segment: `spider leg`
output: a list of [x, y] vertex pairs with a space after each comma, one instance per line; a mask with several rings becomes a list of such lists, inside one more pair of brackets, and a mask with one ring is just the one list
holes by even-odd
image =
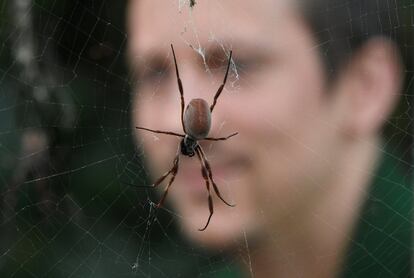
[[209, 177], [212, 183], [213, 187], [214, 190], [217, 196], [227, 205], [231, 207], [235, 207], [235, 205], [233, 204], [231, 204], [224, 200], [224, 198], [222, 197], [220, 192], [216, 184], [213, 179], [212, 172], [210, 165], [210, 164], [207, 159], [204, 152], [201, 147], [201, 146], [198, 145], [196, 149], [201, 160], [203, 161]]
[[178, 171], [179, 165], [179, 153], [177, 153], [173, 163], [173, 168], [172, 166], [171, 170], [166, 173], [159, 179], [154, 183], [153, 187], [155, 187], [158, 185], [171, 173], [172, 175], [167, 186], [161, 199], [156, 206], [158, 208], [162, 206], [167, 196], [168, 192], [169, 189], [173, 182]]
[[201, 140], [219, 141], [223, 141], [228, 139], [234, 136], [238, 135], [238, 132], [236, 132], [230, 135], [225, 137], [221, 137], [217, 138], [207, 137]]
[[138, 185], [130, 183], [129, 183], [122, 181], [123, 184], [128, 185], [132, 187], [141, 188], [153, 188], [156, 186], [152, 185]]
[[200, 162], [202, 168], [201, 169], [202, 175], [205, 181], [207, 190], [208, 192], [208, 202], [210, 215], [209, 216], [207, 222], [203, 228], [201, 229], [199, 229], [199, 231], [203, 231], [206, 229], [210, 222], [212, 216], [214, 212], [212, 197], [211, 196], [210, 185], [208, 177], [207, 170], [203, 162], [203, 160], [199, 151], [198, 148], [195, 149]]
[[182, 82], [179, 76], [179, 73], [176, 58], [174, 49], [172, 44], [171, 43], [171, 47], [173, 55], [175, 66], [176, 73], [178, 86], [180, 94], [181, 102], [181, 119], [183, 131], [186, 133], [184, 123], [184, 109], [185, 105], [184, 96], [184, 92]]
[[210, 214], [206, 224], [202, 229], [197, 229], [200, 231], [204, 231], [207, 227], [209, 224], [209, 223], [214, 211], [213, 208], [213, 204], [212, 200], [211, 195], [209, 195], [208, 200]]
[[232, 51], [230, 51], [228, 62], [228, 63], [225, 75], [223, 82], [216, 93], [214, 97], [213, 103], [210, 107], [210, 112], [212, 112], [216, 104], [218, 98], [222, 92], [223, 89], [226, 83], [229, 70], [231, 61], [232, 53]]
[[139, 129], [149, 131], [155, 133], [165, 134], [170, 135], [181, 137], [185, 137], [185, 135], [173, 132], [165, 131], [155, 130], [143, 127], [136, 127], [136, 129]]
[[[160, 178], [156, 180], [153, 184], [149, 185], [137, 185], [125, 182], [123, 182], [124, 184], [135, 187], [140, 188], [154, 188], [156, 187], [164, 181], [167, 176], [168, 176], [171, 172], [172, 174], [175, 169], [176, 166], [178, 168], [178, 162], [179, 158], [178, 157], [178, 152], [173, 163], [173, 167], [168, 171], [163, 174]], [[176, 165], [177, 163], [177, 166], [174, 165]]]

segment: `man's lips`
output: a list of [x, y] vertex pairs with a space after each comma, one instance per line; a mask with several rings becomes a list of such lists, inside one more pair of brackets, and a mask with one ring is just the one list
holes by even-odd
[[[191, 192], [195, 194], [201, 194], [205, 197], [207, 191], [206, 182], [202, 175], [201, 164], [197, 161], [193, 161], [187, 164], [181, 166], [179, 170], [180, 171], [177, 177], [177, 182], [182, 183], [185, 190]], [[234, 175], [240, 174], [240, 166], [238, 162], [232, 161], [228, 161], [226, 162], [216, 162], [216, 164], [213, 162], [210, 163], [212, 177], [214, 181], [219, 188], [224, 186], [228, 186], [227, 180], [231, 180]], [[213, 190], [212, 185], [210, 179], [208, 179], [210, 183], [210, 190], [213, 195]]]

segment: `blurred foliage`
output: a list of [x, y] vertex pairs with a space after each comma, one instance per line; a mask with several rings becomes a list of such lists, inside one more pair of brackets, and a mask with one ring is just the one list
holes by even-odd
[[[0, 265], [2, 277], [29, 277], [33, 276], [66, 277], [71, 274], [77, 277], [115, 277], [142, 276], [146, 273], [176, 272], [182, 261], [184, 271], [188, 260], [176, 260], [180, 257], [189, 257], [173, 230], [173, 225], [157, 224], [172, 222], [171, 215], [159, 211], [156, 219], [151, 217], [147, 190], [138, 191], [121, 182], [146, 183], [146, 178], [139, 155], [132, 144], [129, 112], [130, 82], [125, 66], [125, 54], [126, 34], [124, 28], [125, 1], [62, 1], [41, 0], [33, 2], [31, 9], [36, 47], [36, 62], [43, 68], [52, 69], [58, 88], [63, 88], [73, 101], [76, 117], [73, 128], [55, 139], [52, 152], [62, 150], [65, 154], [63, 164], [46, 163], [52, 172], [49, 177], [37, 176], [28, 177], [44, 179], [43, 185], [36, 181], [20, 184], [15, 192], [7, 187], [16, 165], [26, 158], [19, 157], [21, 132], [37, 126], [28, 115], [34, 104], [16, 94], [17, 90], [31, 90], [19, 75], [13, 56], [13, 38], [17, 35], [10, 17], [9, 8], [5, 1], [0, 1], [0, 34], [2, 43], [0, 51], [1, 93], [0, 101], [1, 127], [1, 160], [2, 196], [5, 201], [2, 206], [0, 253]], [[60, 128], [51, 122], [43, 123], [39, 126], [47, 129]], [[22, 119], [18, 124], [14, 119], [18, 116]], [[53, 107], [62, 104], [47, 103]], [[164, 254], [157, 257], [149, 254]], [[132, 267], [137, 261], [140, 266]], [[179, 243], [180, 249], [175, 248]]]
[[413, 146], [413, 115], [414, 111], [412, 107], [414, 96], [414, 37], [413, 18], [414, 2], [411, 0], [399, 1], [399, 23], [401, 25], [396, 28], [396, 38], [401, 54], [403, 61], [405, 73], [403, 89], [401, 93], [400, 100], [396, 109], [386, 124], [383, 134], [390, 152], [404, 161], [411, 162], [402, 167], [408, 171], [412, 171], [409, 166], [413, 164], [412, 150]]

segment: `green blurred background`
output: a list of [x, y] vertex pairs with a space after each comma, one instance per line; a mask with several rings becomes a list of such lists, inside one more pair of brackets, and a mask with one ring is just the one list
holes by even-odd
[[[132, 145], [129, 117], [130, 80], [125, 65], [125, 49], [127, 37], [124, 26], [125, 1], [44, 1], [0, 1], [0, 157], [1, 197], [0, 277], [149, 277], [174, 277], [178, 275], [194, 277], [199, 273], [209, 273], [209, 264], [215, 264], [215, 258], [186, 245], [176, 234], [173, 217], [168, 213], [151, 209], [149, 200], [156, 198], [147, 190], [137, 190], [122, 183], [145, 184], [147, 177], [141, 161], [142, 151]], [[191, 275], [190, 268], [199, 270]]]

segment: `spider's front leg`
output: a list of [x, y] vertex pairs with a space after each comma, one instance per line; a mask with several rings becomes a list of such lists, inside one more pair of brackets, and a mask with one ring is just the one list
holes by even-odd
[[182, 127], [185, 134], [186, 132], [186, 131], [184, 123], [184, 109], [185, 105], [184, 96], [184, 91], [181, 79], [180, 80], [179, 72], [176, 59], [175, 52], [172, 44], [171, 43], [171, 47], [173, 55], [176, 73], [176, 76], [179, 90], [180, 94], [181, 104], [181, 119]]
[[137, 125], [136, 129], [144, 130], [147, 131], [160, 134], [173, 135], [173, 136], [182, 137], [184, 138], [186, 136], [183, 134], [181, 134], [169, 131], [164, 131], [151, 129], [143, 127], [138, 127]]
[[238, 135], [238, 132], [236, 132], [232, 134], [225, 137], [214, 138], [212, 137], [207, 137], [201, 140], [217, 141], [223, 141], [227, 140], [232, 137]]

